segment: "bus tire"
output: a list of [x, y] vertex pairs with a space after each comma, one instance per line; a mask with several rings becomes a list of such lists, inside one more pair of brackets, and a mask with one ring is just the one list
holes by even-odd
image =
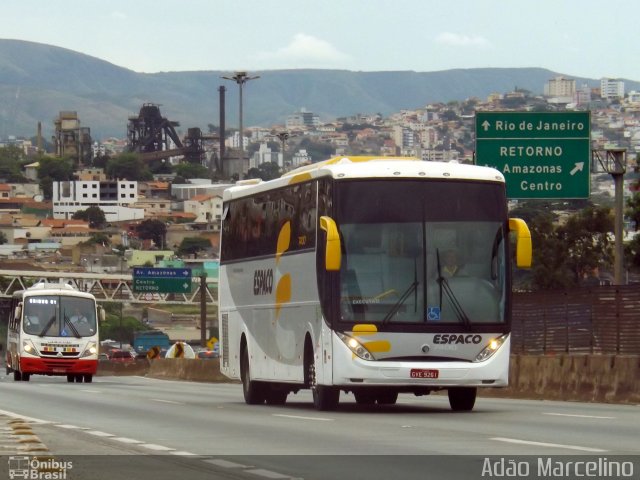
[[264, 385], [258, 382], [251, 380], [250, 373], [250, 367], [248, 354], [246, 345], [241, 348], [241, 379], [243, 387], [243, 393], [246, 404], [255, 405], [264, 403], [266, 398]]
[[67, 382], [72, 383], [74, 382], [75, 378], [75, 376], [73, 375], [67, 375]]
[[83, 375], [75, 375], [75, 382], [78, 383], [82, 383], [83, 379]]
[[473, 387], [458, 387], [454, 388], [448, 388], [448, 394], [449, 402], [452, 410], [457, 411], [471, 411], [473, 408], [475, 403], [477, 392], [477, 388]]
[[84, 383], [92, 383], [92, 378], [94, 377], [90, 374], [86, 374], [82, 377], [84, 377]]
[[30, 379], [30, 374], [28, 373], [22, 373], [21, 378], [22, 381], [28, 382]]
[[312, 394], [314, 407], [320, 411], [331, 411], [337, 409], [339, 401], [340, 390], [336, 387], [321, 385], [317, 384], [315, 372], [315, 361], [312, 354], [308, 363], [308, 377]]
[[22, 375], [20, 371], [18, 370], [14, 370], [13, 373], [13, 377], [14, 381], [21, 381], [22, 379]]

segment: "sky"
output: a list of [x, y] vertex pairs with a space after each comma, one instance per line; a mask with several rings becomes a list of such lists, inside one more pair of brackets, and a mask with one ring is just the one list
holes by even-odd
[[411, 71], [428, 72], [450, 69], [540, 67], [570, 76], [594, 78], [609, 77], [640, 81], [640, 1], [631, 0], [382, 0], [3, 0], [2, 5], [2, 27], [0, 37], [50, 44], [93, 56], [138, 72], [213, 70], [232, 71], [240, 70], [253, 71], [302, 68], [341, 69], [355, 71]]

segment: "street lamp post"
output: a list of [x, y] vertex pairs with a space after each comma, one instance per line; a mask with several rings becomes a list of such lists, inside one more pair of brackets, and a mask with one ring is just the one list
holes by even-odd
[[278, 132], [277, 136], [280, 140], [282, 144], [282, 153], [283, 171], [286, 167], [285, 156], [286, 140], [290, 137], [290, 133], [286, 131]]
[[234, 81], [238, 84], [239, 88], [239, 138], [240, 154], [241, 166], [244, 159], [243, 129], [243, 85], [249, 81], [260, 78], [260, 76], [249, 76], [247, 72], [241, 71], [237, 71], [232, 77], [222, 76], [221, 78], [228, 80]]

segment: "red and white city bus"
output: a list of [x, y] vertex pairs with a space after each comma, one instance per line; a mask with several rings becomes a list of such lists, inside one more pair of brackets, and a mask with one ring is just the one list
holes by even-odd
[[96, 299], [92, 294], [79, 291], [71, 285], [40, 282], [27, 289], [14, 292], [12, 299], [8, 327], [6, 362], [6, 374], [13, 373], [14, 381], [29, 381], [31, 374], [67, 376], [68, 382], [91, 382], [97, 370], [98, 362], [99, 336], [98, 319], [104, 319], [104, 310], [96, 304]]

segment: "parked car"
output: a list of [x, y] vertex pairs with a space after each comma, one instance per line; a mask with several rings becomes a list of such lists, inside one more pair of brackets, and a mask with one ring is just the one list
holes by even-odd
[[135, 359], [129, 351], [116, 350], [111, 352], [109, 359], [111, 362], [118, 363], [134, 363]]
[[214, 359], [219, 357], [219, 354], [214, 351], [205, 350], [197, 352], [196, 357], [196, 358], [203, 359]]

